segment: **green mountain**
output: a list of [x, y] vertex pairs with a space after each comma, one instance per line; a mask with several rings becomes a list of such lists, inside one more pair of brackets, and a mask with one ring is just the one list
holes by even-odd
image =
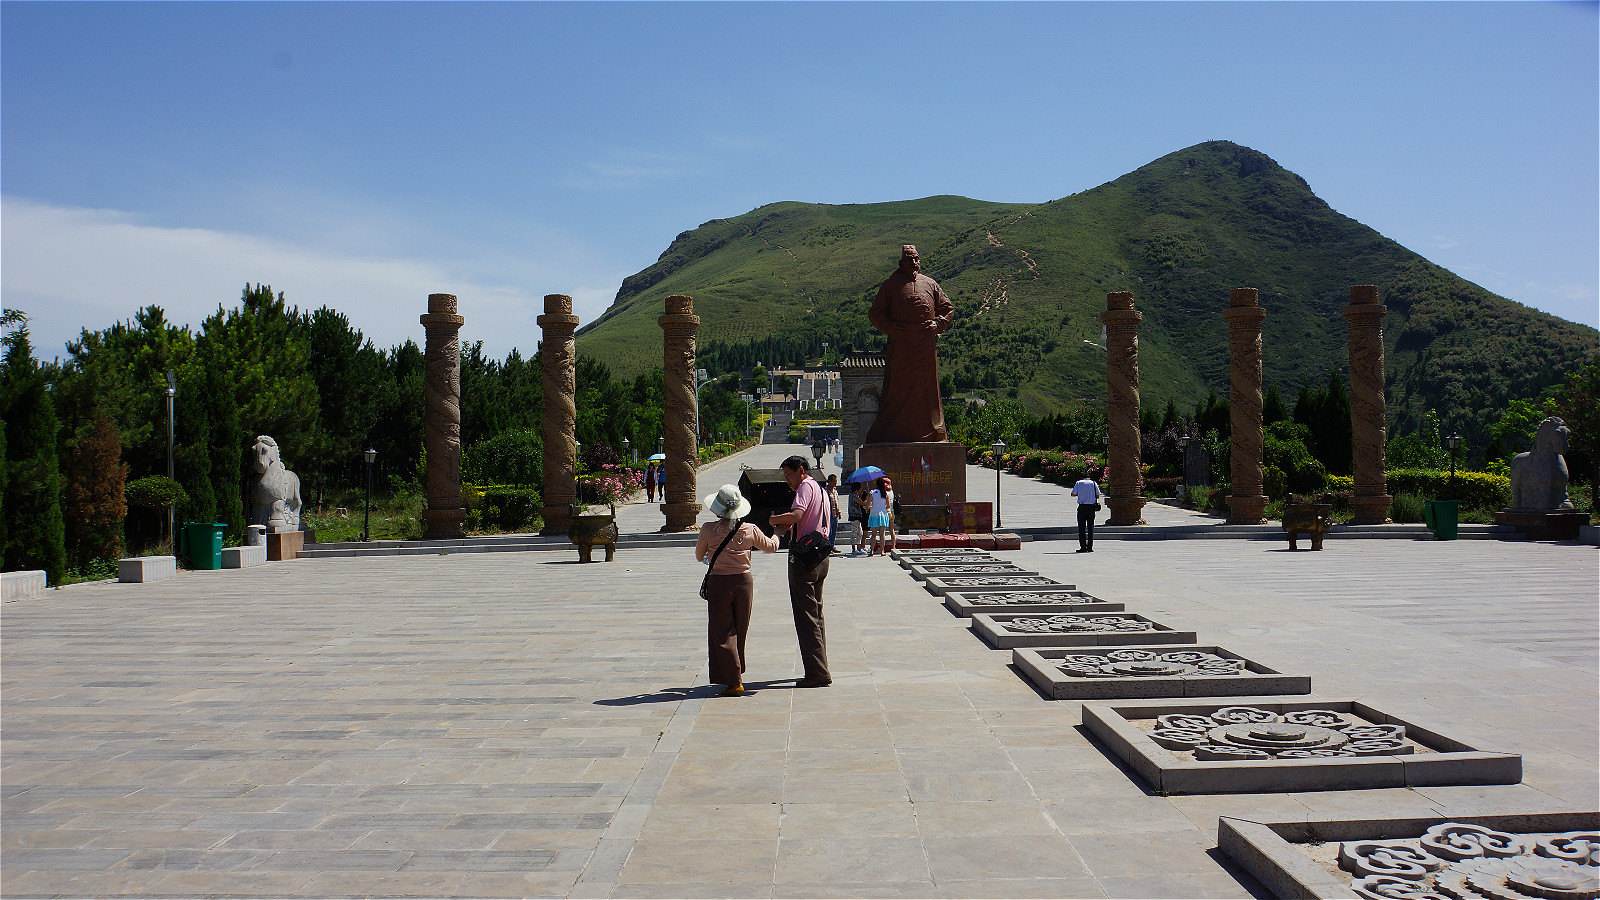
[[679, 234], [655, 264], [625, 280], [610, 310], [579, 333], [579, 349], [629, 376], [661, 365], [659, 316], [666, 294], [690, 293], [702, 318], [700, 359], [711, 369], [817, 361], [827, 341], [833, 350], [882, 345], [865, 315], [877, 284], [895, 268], [900, 243], [918, 244], [926, 273], [939, 280], [957, 307], [957, 323], [941, 344], [941, 369], [962, 393], [1014, 396], [1041, 413], [1076, 399], [1104, 397], [1104, 364], [1098, 344], [1105, 293], [1131, 289], [1143, 313], [1140, 362], [1146, 404], [1191, 403], [1213, 390], [1226, 395], [1227, 345], [1223, 312], [1230, 287], [1258, 287], [1267, 315], [1264, 337], [1265, 380], [1288, 395], [1346, 365], [1344, 309], [1350, 284], [1375, 283], [1389, 309], [1386, 331], [1390, 410], [1399, 427], [1408, 428], [1426, 408], [1436, 408], [1448, 426], [1479, 435], [1510, 399], [1534, 395], [1600, 347], [1597, 330], [1524, 306], [1472, 284], [1326, 205], [1302, 179], [1257, 150], [1217, 140], [1172, 153], [1100, 187], [1042, 204], [998, 204], [949, 195], [892, 203], [832, 205], [780, 202]]

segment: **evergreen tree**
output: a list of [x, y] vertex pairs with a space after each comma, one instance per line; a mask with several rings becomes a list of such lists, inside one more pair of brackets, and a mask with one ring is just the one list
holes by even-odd
[[43, 569], [50, 583], [59, 584], [66, 567], [65, 531], [62, 514], [58, 448], [59, 427], [48, 383], [32, 354], [25, 317], [19, 314], [5, 322], [9, 330], [4, 339], [4, 356], [0, 366], [6, 401], [0, 415], [6, 423], [7, 479], [3, 513], [5, 523], [4, 570]]
[[109, 416], [101, 414], [74, 440], [67, 455], [65, 505], [69, 561], [80, 571], [96, 560], [117, 560], [122, 554], [122, 529], [127, 510], [124, 492], [128, 466], [121, 461], [121, 439]]
[[1264, 425], [1269, 425], [1282, 421], [1290, 420], [1290, 415], [1276, 384], [1268, 388], [1264, 399], [1263, 412]]

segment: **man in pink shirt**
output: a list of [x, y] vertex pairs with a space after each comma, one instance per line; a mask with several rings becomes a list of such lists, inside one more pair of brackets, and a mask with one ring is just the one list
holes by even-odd
[[773, 527], [790, 529], [788, 577], [793, 615], [805, 676], [796, 683], [799, 688], [824, 687], [831, 684], [831, 676], [827, 667], [823, 610], [823, 585], [829, 569], [827, 556], [814, 565], [806, 565], [795, 551], [796, 546], [807, 533], [821, 533], [825, 541], [830, 521], [829, 506], [821, 487], [809, 474], [809, 464], [804, 457], [796, 455], [786, 459], [781, 465], [785, 479], [796, 495], [790, 511], [769, 516], [769, 522]]

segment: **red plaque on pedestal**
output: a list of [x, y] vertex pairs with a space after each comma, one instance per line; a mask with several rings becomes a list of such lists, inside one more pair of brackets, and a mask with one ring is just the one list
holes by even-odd
[[963, 445], [948, 442], [868, 443], [859, 449], [858, 465], [877, 465], [891, 478], [897, 497], [902, 504], [948, 505], [966, 503], [966, 451]]

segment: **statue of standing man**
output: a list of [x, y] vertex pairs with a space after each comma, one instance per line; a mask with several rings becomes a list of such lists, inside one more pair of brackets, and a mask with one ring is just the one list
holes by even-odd
[[880, 407], [865, 443], [943, 442], [948, 440], [942, 411], [937, 356], [937, 337], [953, 325], [953, 306], [936, 281], [921, 273], [917, 247], [904, 244], [898, 270], [880, 285], [868, 316], [873, 326], [889, 337]]

